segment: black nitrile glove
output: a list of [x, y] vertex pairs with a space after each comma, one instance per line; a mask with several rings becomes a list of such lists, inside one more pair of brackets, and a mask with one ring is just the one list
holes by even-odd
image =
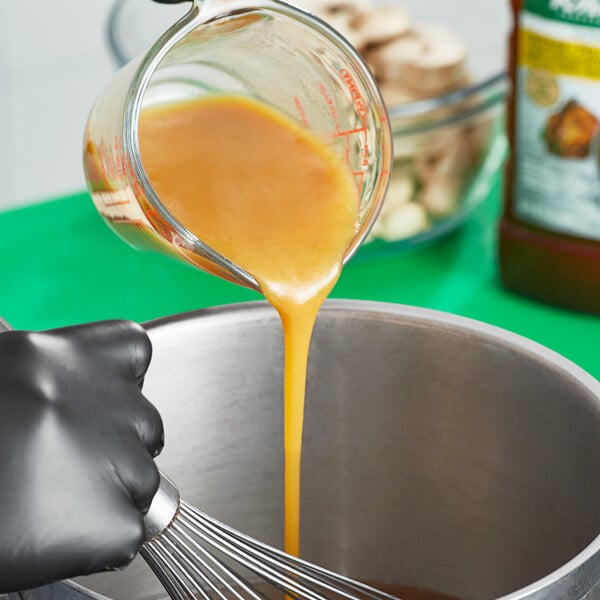
[[124, 567], [135, 557], [144, 540], [143, 513], [147, 510], [158, 487], [159, 477], [153, 459], [163, 447], [163, 429], [158, 411], [145, 399], [140, 388], [151, 357], [151, 343], [140, 325], [125, 321], [110, 321], [37, 333], [20, 331], [0, 332], [0, 593], [22, 590], [70, 577]]

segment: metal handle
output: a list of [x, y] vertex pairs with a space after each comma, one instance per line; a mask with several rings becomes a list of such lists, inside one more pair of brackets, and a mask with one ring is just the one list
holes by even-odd
[[10, 331], [13, 329], [4, 319], [0, 318], [0, 332]]
[[158, 536], [169, 526], [176, 516], [179, 510], [180, 500], [180, 495], [178, 490], [174, 483], [166, 476], [161, 471], [159, 487], [144, 518], [144, 523], [146, 530], [146, 540], [147, 542]]

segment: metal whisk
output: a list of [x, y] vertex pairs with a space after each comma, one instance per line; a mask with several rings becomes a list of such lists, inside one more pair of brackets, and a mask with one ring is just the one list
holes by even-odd
[[180, 498], [177, 488], [167, 477], [161, 474], [160, 487], [145, 518], [147, 541], [142, 548], [141, 554], [173, 600], [219, 599], [262, 600], [285, 597], [306, 600], [355, 600], [360, 599], [397, 600], [395, 597], [282, 552], [235, 530], [206, 515]]

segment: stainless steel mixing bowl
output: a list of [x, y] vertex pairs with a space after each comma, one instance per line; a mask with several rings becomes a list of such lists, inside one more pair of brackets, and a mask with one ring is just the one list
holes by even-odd
[[[600, 598], [600, 390], [600, 384], [569, 361], [525, 339], [490, 326], [441, 313], [389, 304], [330, 300], [324, 307], [316, 326], [309, 367], [302, 491], [302, 552], [309, 559], [360, 578], [400, 583], [445, 592], [466, 599], [588, 600]], [[208, 513], [277, 546], [282, 539], [282, 336], [277, 314], [266, 304], [245, 304], [180, 315], [148, 324], [155, 350], [144, 391], [165, 416], [166, 448], [158, 463], [178, 483], [184, 496]], [[146, 600], [164, 597], [152, 574], [139, 562], [123, 572], [86, 578], [79, 583], [108, 597], [123, 600]], [[55, 586], [24, 596], [33, 599], [68, 597], [44, 595], [66, 591]]]

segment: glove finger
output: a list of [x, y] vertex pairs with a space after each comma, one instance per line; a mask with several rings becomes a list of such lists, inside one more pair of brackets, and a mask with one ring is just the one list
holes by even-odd
[[142, 513], [146, 513], [158, 488], [160, 479], [158, 468], [150, 456], [144, 451], [138, 447], [130, 449], [119, 461], [117, 465], [117, 473], [120, 481], [136, 508]]
[[[93, 408], [99, 407], [102, 412], [101, 416], [109, 429], [105, 431], [105, 439], [109, 438], [117, 432], [123, 434], [133, 442], [141, 443], [149, 457], [153, 458], [159, 455], [164, 446], [164, 429], [161, 415], [157, 409], [144, 395], [137, 387], [132, 386], [124, 390], [122, 385], [111, 389], [107, 384], [104, 389], [99, 392], [95, 390], [90, 393]], [[96, 412], [90, 415], [92, 409], [88, 408], [88, 415], [92, 418], [96, 418]], [[110, 406], [108, 415], [105, 408], [110, 401]]]
[[153, 404], [140, 392], [139, 394], [140, 402], [140, 409], [133, 416], [133, 422], [139, 437], [147, 451], [150, 457], [154, 458], [159, 455], [164, 446], [164, 430], [162, 418], [159, 412]]
[[[54, 532], [54, 536], [42, 537], [34, 548], [32, 556], [37, 556], [36, 568], [32, 569], [19, 553], [23, 549], [21, 544], [13, 544], [15, 557], [10, 557], [11, 568], [0, 572], [0, 582], [5, 590], [12, 591], [27, 589], [50, 582], [103, 571], [123, 568], [135, 558], [146, 538], [146, 532], [142, 516], [124, 492], [107, 496], [99, 495], [102, 499], [96, 505], [96, 511], [83, 523], [79, 529]], [[23, 544], [28, 540], [24, 537]]]
[[142, 516], [137, 508], [132, 505], [129, 499], [123, 498], [119, 512], [112, 512], [110, 525], [105, 528], [105, 533], [97, 533], [94, 542], [95, 546], [94, 551], [89, 553], [89, 564], [84, 568], [80, 568], [77, 575], [89, 574], [104, 571], [113, 571], [122, 569], [129, 565], [137, 555], [146, 538], [146, 532]]
[[76, 345], [77, 349], [86, 356], [93, 355], [95, 365], [99, 360], [109, 368], [129, 378], [133, 378], [138, 384], [142, 382], [151, 360], [152, 350], [150, 339], [142, 326], [131, 321], [121, 320], [111, 320], [73, 326], [54, 330], [46, 333], [58, 335], [65, 338]]

